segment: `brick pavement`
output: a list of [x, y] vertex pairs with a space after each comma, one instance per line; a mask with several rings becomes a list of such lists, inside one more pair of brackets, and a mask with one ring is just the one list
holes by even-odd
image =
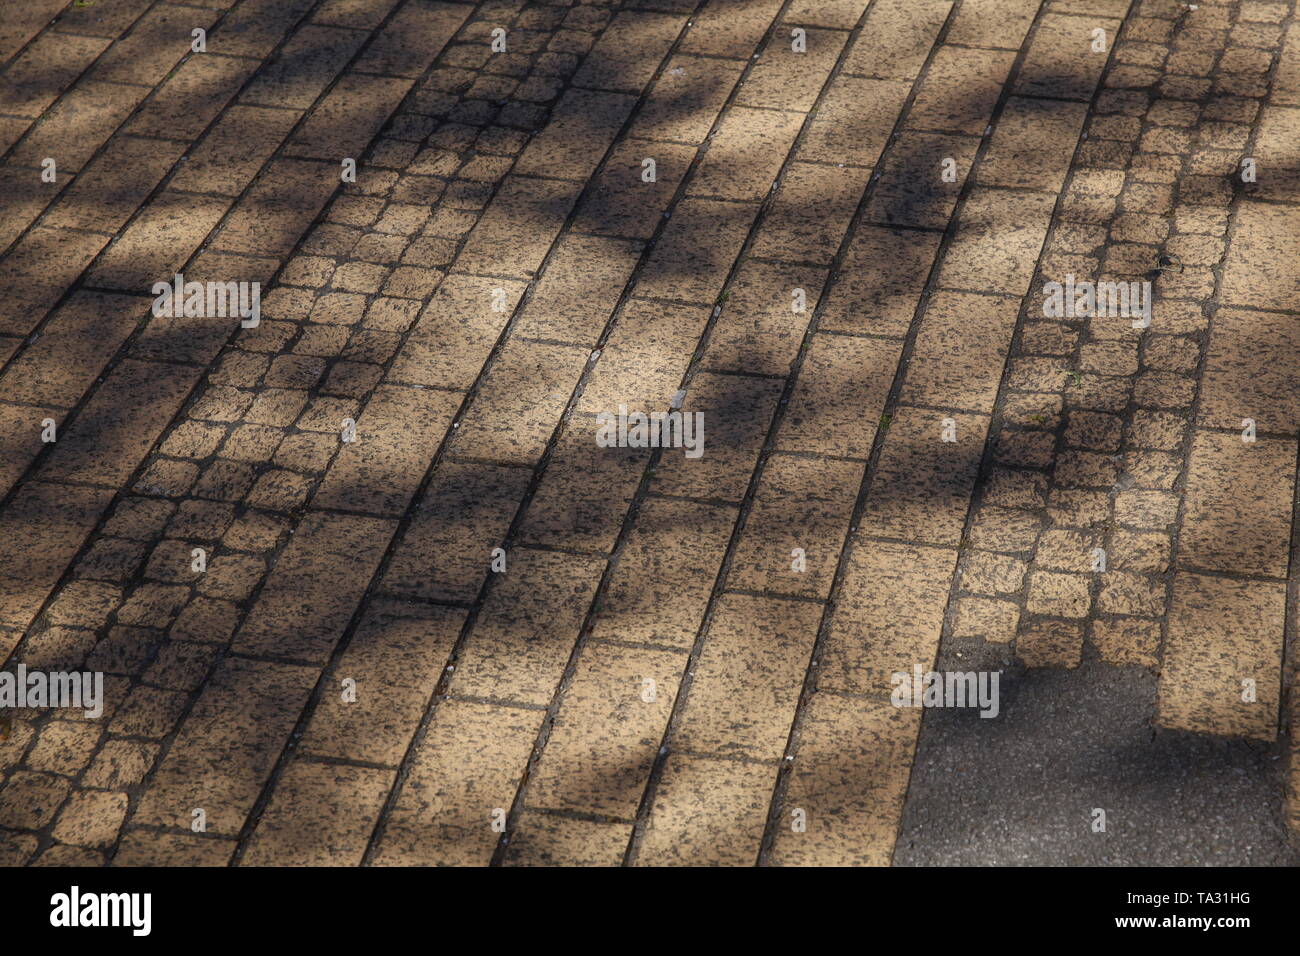
[[[0, 436], [0, 656], [34, 670], [104, 672], [104, 715], [35, 706], [14, 712], [0, 732], [0, 860], [9, 865], [889, 864], [923, 712], [891, 705], [892, 673], [931, 669], [942, 645], [967, 638], [1001, 646], [1024, 668], [1135, 667], [1159, 673], [1155, 728], [1255, 739], [1292, 752], [1287, 814], [1300, 828], [1300, 753], [1295, 748], [1296, 480], [1300, 327], [1300, 22], [1293, 2], [1159, 0], [637, 0], [591, 4], [406, 0], [30, 0], [0, 27]], [[1152, 282], [1150, 328], [1111, 315], [1045, 316], [1046, 282]], [[632, 411], [703, 413], [705, 451], [597, 445], [599, 415]], [[152, 314], [153, 283], [260, 282], [261, 319]]]

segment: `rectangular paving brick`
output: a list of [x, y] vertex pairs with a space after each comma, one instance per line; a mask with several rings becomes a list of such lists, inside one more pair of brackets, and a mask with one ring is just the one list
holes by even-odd
[[1257, 196], [1265, 199], [1294, 203], [1300, 202], [1300, 171], [1294, 165], [1294, 144], [1300, 136], [1300, 108], [1284, 108], [1269, 105], [1262, 113], [1253, 155], [1257, 163]]
[[535, 810], [524, 810], [512, 834], [503, 865], [548, 867], [561, 866], [597, 866], [612, 867], [621, 865], [633, 828], [632, 823], [600, 822], [566, 817]]
[[278, 160], [268, 166], [257, 183], [248, 191], [231, 212], [229, 218], [212, 245], [214, 249], [263, 256], [286, 257], [338, 185], [338, 166], [291, 160]]
[[395, 515], [404, 513], [459, 407], [461, 398], [458, 393], [396, 386], [382, 386], [374, 391], [355, 425], [355, 441], [344, 443], [314, 497], [315, 508]]
[[790, 32], [778, 29], [756, 60], [735, 99], [737, 105], [807, 113], [811, 109], [844, 47], [846, 36], [841, 31], [806, 28], [803, 53], [793, 51]]
[[666, 645], [689, 649], [694, 643], [736, 519], [736, 511], [729, 507], [663, 498], [650, 498], [642, 504], [622, 549], [592, 627], [592, 638]]
[[148, 311], [152, 300], [145, 298], [79, 292], [66, 302], [45, 325], [41, 335], [0, 377], [0, 400], [35, 405], [74, 406]]
[[108, 237], [61, 229], [38, 227], [29, 232], [6, 256], [6, 268], [0, 274], [0, 332], [25, 336], [35, 329], [64, 292], [90, 263], [108, 241]]
[[[776, 831], [770, 861], [778, 865], [889, 866], [899, 825], [920, 722], [920, 710], [895, 708], [889, 701], [840, 698], [830, 694], [816, 694], [802, 723], [796, 757], [782, 806], [782, 825]], [[806, 831], [796, 833], [790, 825], [790, 811], [798, 808], [806, 813]]]
[[605, 644], [590, 644], [580, 653], [574, 675], [566, 688], [545, 749], [531, 777], [527, 799], [528, 805], [632, 820], [635, 816], [670, 717], [687, 656], [680, 652], [628, 648]]
[[510, 176], [504, 181], [492, 202], [467, 240], [457, 261], [457, 270], [528, 279], [537, 271], [574, 205], [581, 190], [581, 184], [514, 176]]
[[350, 620], [397, 526], [393, 521], [367, 517], [313, 513], [304, 518], [272, 570], [232, 647], [236, 654], [263, 655], [323, 665]]
[[[730, 285], [711, 333], [704, 359], [706, 368], [749, 374], [786, 376], [796, 356], [826, 279], [825, 271], [817, 268], [779, 265], [747, 259], [740, 267]], [[795, 290], [803, 290], [803, 311], [795, 311], [800, 304]]]
[[250, 838], [241, 863], [246, 866], [359, 866], [388, 794], [395, 781], [396, 771], [310, 762], [296, 759], [286, 767]]
[[632, 241], [584, 236], [568, 233], [558, 241], [550, 262], [533, 288], [533, 292], [514, 327], [513, 335], [559, 341], [592, 347], [599, 338], [641, 254], [642, 244]]
[[507, 568], [495, 582], [465, 643], [450, 688], [453, 694], [543, 706], [549, 705], [567, 664], [604, 565], [602, 559], [515, 547], [507, 555]]
[[639, 296], [665, 298], [712, 304], [720, 292], [757, 212], [756, 206], [702, 199], [684, 199], [677, 206], [671, 219], [648, 258], [633, 291]]
[[902, 352], [902, 343], [897, 340], [838, 336], [820, 333], [814, 336], [806, 355], [777, 438], [777, 446], [780, 450], [866, 459], [869, 455]]
[[349, 73], [344, 75], [315, 108], [285, 147], [288, 154], [330, 161], [337, 166], [340, 157], [356, 158], [367, 146], [412, 85], [409, 80]]
[[744, 64], [702, 56], [677, 55], [670, 60], [650, 91], [632, 123], [629, 133], [633, 137], [693, 144], [702, 143], [740, 77]]
[[114, 494], [111, 489], [67, 486], [43, 482], [30, 482], [23, 485], [0, 513], [0, 585], [6, 598], [0, 605], [0, 624], [20, 629], [28, 627], [74, 556], [99, 520]]
[[[1067, 16], [1048, 13], [1041, 18], [1030, 41], [1014, 91], [1022, 95], [1048, 96], [1086, 101], [1091, 98], [1099, 82], [1121, 21], [1095, 16]], [[1106, 35], [1105, 52], [1093, 52], [1094, 32], [1097, 28], [1104, 30]]]
[[120, 136], [109, 141], [105, 151], [82, 172], [45, 218], [44, 226], [84, 229], [108, 233], [117, 233], [173, 166], [184, 150], [180, 143]]
[[62, 430], [57, 443], [41, 470], [44, 478], [118, 486], [128, 479], [176, 413], [202, 373], [202, 369], [128, 359], [119, 363], [79, 411], [75, 422]]
[[567, 92], [554, 109], [547, 125], [528, 145], [515, 165], [515, 174], [584, 180], [591, 175], [623, 125], [635, 104], [635, 97], [622, 94], [573, 89]]
[[983, 135], [1015, 58], [1014, 52], [985, 50], [943, 46], [936, 53], [914, 100], [907, 122], [909, 128], [955, 132], [978, 136]]
[[1271, 94], [1272, 103], [1296, 106], [1300, 106], [1300, 24], [1292, 22], [1285, 32]]
[[64, 184], [41, 182], [42, 171], [10, 166], [0, 169], [0, 188], [8, 198], [6, 206], [0, 213], [0, 250], [5, 249], [31, 225], [60, 193]]
[[941, 237], [935, 233], [864, 226], [854, 232], [847, 249], [840, 277], [829, 291], [820, 318], [820, 328], [829, 331], [864, 333], [904, 337], [909, 329], [939, 248]]
[[471, 8], [464, 4], [412, 2], [404, 5], [375, 38], [354, 65], [354, 69], [362, 72], [415, 78], [421, 75], [434, 60], [471, 13]]
[[33, 0], [33, 2], [9, 9], [0, 25], [0, 61], [7, 60], [41, 31], [66, 4], [61, 0]]
[[62, 427], [63, 414], [60, 410], [26, 406], [0, 405], [0, 440], [6, 453], [0, 460], [0, 496], [7, 495], [47, 444], [41, 439], [46, 427], [42, 424], [48, 419], [53, 419], [57, 428]]
[[819, 604], [726, 593], [718, 602], [669, 746], [675, 751], [759, 759], [779, 759], [783, 754], [808, 666], [822, 610]]
[[438, 865], [488, 865], [502, 834], [493, 828], [495, 810], [510, 811], [545, 712], [454, 700], [440, 702], [428, 731], [416, 750], [410, 772], [399, 792], [395, 806], [384, 823], [374, 862], [386, 866]]
[[196, 147], [169, 183], [169, 189], [237, 196], [252, 180], [288, 134], [302, 114], [295, 111], [236, 105], [230, 109]]
[[1017, 50], [1021, 45], [1041, 5], [1041, 0], [963, 0], [946, 37], [948, 42], [968, 46]]
[[520, 530], [521, 539], [526, 542], [587, 551], [608, 552], [613, 546], [633, 496], [650, 458], [648, 449], [625, 447], [599, 447], [596, 442], [597, 426], [595, 419], [575, 416], [564, 427], [537, 493], [531, 503]]
[[869, 10], [862, 30], [845, 60], [843, 69], [847, 73], [874, 77], [880, 79], [913, 80], [918, 76], [952, 7], [948, 0], [878, 0]]
[[[636, 861], [641, 866], [753, 866], [757, 860], [776, 777], [776, 768], [769, 765], [672, 753], [669, 757], [657, 786]], [[725, 839], [720, 839], [719, 828], [724, 821], [727, 828]]]
[[[404, 602], [373, 601], [330, 676], [301, 742], [302, 753], [397, 767], [404, 757], [463, 624], [465, 612], [458, 609]], [[355, 700], [344, 700], [341, 681], [348, 679], [355, 681]]]
[[1180, 567], [1286, 578], [1291, 529], [1297, 442], [1259, 437], [1253, 442], [1244, 442], [1240, 433], [1225, 433], [1197, 430], [1193, 439], [1186, 486], [1183, 524], [1177, 559]]
[[[872, 477], [861, 527], [864, 533], [913, 541], [955, 546], [959, 542], [988, 427], [988, 417], [980, 415], [950, 414], [900, 405], [889, 422], [877, 468]], [[944, 419], [950, 419], [955, 427], [956, 442], [943, 441]]]
[[1157, 723], [1167, 728], [1271, 740], [1276, 738], [1282, 657], [1285, 587], [1282, 582], [1243, 581], [1181, 572], [1174, 577], [1172, 600], [1158, 692]]
[[104, 254], [88, 278], [89, 284], [141, 294], [149, 291], [156, 281], [170, 281], [205, 240], [229, 208], [230, 200], [165, 192], [154, 197]]
[[39, 166], [46, 157], [54, 158], [61, 174], [78, 172], [148, 93], [147, 88], [108, 83], [83, 81], [63, 97], [43, 118], [13, 151], [9, 162], [25, 166]]
[[0, 112], [31, 118], [38, 118], [108, 46], [108, 41], [100, 38], [47, 32], [30, 45], [4, 72], [0, 88]]
[[281, 753], [318, 676], [315, 668], [229, 658], [218, 665], [154, 775], [137, 808], [134, 823], [189, 830], [194, 809], [203, 809], [208, 833], [237, 836]]
[[980, 141], [972, 137], [907, 131], [901, 134], [887, 154], [878, 173], [876, 184], [864, 214], [864, 220], [893, 226], [943, 229], [947, 226], [974, 160]]
[[729, 588], [766, 591], [825, 599], [828, 594], [865, 468], [860, 462], [798, 457], [780, 454], [769, 457], [738, 543], [727, 584]]
[[248, 104], [305, 109], [311, 106], [328, 84], [342, 69], [369, 36], [366, 32], [308, 24], [299, 28], [281, 50], [278, 58], [261, 68], [259, 74], [241, 97], [241, 102]]
[[796, 262], [812, 262], [828, 266], [838, 249], [867, 184], [870, 171], [856, 167], [842, 168], [819, 164], [796, 162], [789, 166], [772, 203], [757, 232], [751, 251], [754, 256]]
[[522, 499], [531, 475], [527, 469], [444, 461], [439, 464], [405, 534], [396, 549], [381, 586], [385, 591], [407, 596], [444, 600], [473, 601], [489, 570], [492, 549], [499, 546]]
[[700, 373], [693, 377], [683, 404], [684, 413], [703, 415], [703, 451], [696, 457], [689, 457], [681, 450], [665, 451], [658, 463], [652, 488], [657, 493], [739, 502], [744, 496], [776, 410], [781, 391], [781, 382], [768, 378]]
[[544, 452], [588, 360], [586, 348], [526, 342], [511, 338], [506, 344], [483, 380], [449, 447], [449, 453], [457, 456], [490, 459], [522, 465], [535, 465]]
[[[649, 239], [661, 223], [696, 152], [694, 147], [637, 140], [625, 140], [616, 147], [579, 209], [573, 225], [576, 230], [603, 235]], [[646, 159], [654, 162], [653, 181], [647, 181], [648, 170]]]
[[193, 139], [198, 137], [215, 118], [255, 70], [257, 62], [245, 59], [206, 54], [189, 58], [157, 89], [149, 101], [132, 119], [124, 129], [131, 134], [176, 139]]
[[524, 290], [522, 283], [502, 279], [452, 275], [445, 279], [421, 314], [406, 343], [395, 358], [388, 377], [395, 382], [466, 390], [474, 383]]
[[682, 43], [681, 50], [685, 52], [742, 59], [747, 58], [754, 52], [782, 4], [779, 0], [711, 0], [694, 20]]
[[838, 164], [843, 163], [859, 166], [875, 166], [898, 119], [899, 112], [910, 90], [907, 82], [865, 78], [840, 75], [831, 82], [798, 150], [799, 159]]
[[723, 120], [688, 187], [688, 194], [744, 201], [759, 201], [768, 194], [804, 121], [799, 115], [771, 110], [733, 107]]
[[1291, 308], [1300, 297], [1300, 260], [1282, 252], [1300, 228], [1300, 206], [1268, 204], [1246, 200], [1239, 206], [1236, 226], [1223, 268], [1222, 297], [1227, 304], [1266, 309]]
[[858, 536], [853, 542], [818, 668], [818, 687], [826, 690], [884, 696], [892, 691], [891, 675], [897, 672], [911, 673], [916, 663], [929, 672], [935, 659], [957, 554], [951, 549], [886, 542]]
[[940, 265], [939, 284], [945, 288], [1004, 293], [1017, 296], [1026, 295], [1050, 223], [1055, 195], [1017, 192], [980, 187], [972, 190], [961, 210], [957, 231]]
[[233, 7], [210, 37], [211, 48], [228, 55], [261, 58], [269, 56], [278, 44], [314, 4], [311, 0], [244, 0]]
[[667, 409], [682, 380], [691, 356], [709, 318], [709, 310], [699, 306], [677, 306], [634, 300], [627, 304], [618, 318], [576, 406], [579, 412], [619, 414], [619, 405], [647, 414]]
[[313, 22], [369, 30], [378, 26], [401, 0], [326, 0], [312, 15]]
[[1061, 192], [1088, 109], [1084, 104], [1013, 97], [1008, 100], [995, 128], [989, 146], [977, 169], [976, 180], [982, 184], [1035, 189], [1055, 193]]
[[612, 89], [639, 92], [650, 80], [685, 24], [687, 17], [623, 11], [616, 14], [588, 55], [573, 81], [577, 86], [598, 89]]
[[1240, 429], [1245, 418], [1253, 419], [1259, 431], [1296, 435], [1300, 428], [1300, 371], [1293, 360], [1300, 352], [1300, 322], [1293, 316], [1221, 307], [1215, 314], [1201, 382], [1198, 422], [1206, 427]]
[[970, 293], [939, 292], [930, 299], [921, 320], [900, 398], [902, 402], [987, 413], [992, 411], [1020, 305], [1019, 299]]
[[217, 11], [167, 4], [157, 4], [134, 24], [130, 32], [115, 44], [96, 64], [90, 75], [95, 80], [137, 84], [150, 87], [160, 84], [180, 59], [190, 53], [193, 40], [192, 31], [197, 28], [209, 30], [218, 17]]

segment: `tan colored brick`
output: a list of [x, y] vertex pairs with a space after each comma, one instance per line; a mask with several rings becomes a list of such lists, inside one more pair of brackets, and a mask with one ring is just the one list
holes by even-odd
[[[422, 312], [419, 320], [391, 366], [388, 377], [390, 381], [420, 385], [468, 389], [480, 374], [482, 367], [524, 291], [524, 284], [504, 279], [451, 275], [445, 279]], [[501, 312], [495, 309], [497, 289], [504, 293]]]
[[727, 593], [719, 600], [669, 746], [701, 754], [773, 759], [782, 757], [816, 636], [821, 610], [820, 605]]
[[1300, 324], [1292, 317], [1268, 313], [1234, 309], [1219, 309], [1216, 313], [1206, 355], [1204, 376], [1201, 385], [1198, 423], [1208, 427], [1241, 429], [1244, 418], [1254, 418], [1258, 431], [1295, 435], [1300, 429], [1300, 375], [1292, 358], [1300, 353]]
[[338, 162], [338, 156], [356, 157], [364, 150], [410, 88], [411, 80], [347, 73], [323, 98], [290, 140], [286, 148], [288, 154]]
[[195, 139], [201, 135], [256, 69], [257, 64], [248, 60], [222, 56], [213, 53], [190, 57], [161, 83], [148, 102], [124, 127], [124, 131], [134, 135], [164, 137], [175, 139]]
[[860, 458], [868, 457], [902, 351], [901, 343], [893, 340], [819, 334], [815, 335], [806, 355], [777, 438], [777, 447], [782, 450]]
[[641, 244], [629, 241], [582, 236], [569, 233], [560, 239], [549, 263], [537, 283], [514, 328], [514, 335], [561, 341], [590, 347], [595, 344], [607, 323], [641, 253]]
[[969, 46], [1019, 50], [1041, 4], [1038, 0], [963, 0], [946, 37], [947, 42]]
[[950, 549], [896, 544], [859, 537], [852, 546], [828, 635], [819, 660], [818, 685], [821, 689], [864, 694], [887, 694], [892, 689], [891, 676], [897, 672], [910, 673], [916, 664], [929, 671], [936, 655], [957, 554]]
[[[900, 397], [903, 402], [991, 413], [1019, 308], [1019, 300], [1010, 298], [941, 292], [931, 298], [922, 318]], [[981, 330], [978, 335], [970, 335], [972, 324]]]
[[756, 59], [735, 100], [738, 105], [807, 113], [811, 109], [843, 49], [847, 37], [839, 31], [806, 28], [805, 33], [806, 50], [801, 53], [793, 52], [790, 32], [778, 29]]
[[451, 686], [451, 693], [544, 706], [549, 704], [566, 666], [601, 573], [603, 562], [595, 558], [517, 548], [509, 553], [507, 570], [495, 583], [463, 648]]
[[711, 0], [693, 23], [680, 47], [685, 52], [744, 59], [753, 54], [781, 5], [777, 0]]
[[68, 227], [114, 233], [121, 228], [172, 167], [183, 151], [182, 144], [162, 141], [149, 141], [127, 137], [115, 137], [109, 143], [104, 152], [83, 171], [44, 220], [46, 226]]
[[592, 626], [592, 638], [659, 644], [690, 648], [694, 643], [736, 519], [736, 512], [730, 508], [672, 499], [650, 498], [641, 506], [609, 580], [607, 590]]
[[[1174, 577], [1172, 602], [1158, 690], [1157, 721], [1161, 726], [1190, 731], [1272, 740], [1276, 738], [1285, 595], [1282, 582], [1256, 582], [1180, 573]], [[1245, 702], [1246, 681], [1252, 682], [1255, 701]]]
[[133, 823], [188, 829], [194, 808], [205, 810], [208, 833], [237, 836], [291, 732], [315, 682], [316, 669], [228, 657], [214, 672], [154, 775], [135, 812]]
[[963, 207], [957, 231], [940, 266], [939, 281], [943, 287], [988, 292], [1000, 292], [1020, 297], [1028, 293], [1031, 278], [1047, 232], [1056, 199], [1055, 195], [1012, 192], [987, 188], [977, 188], [972, 191]]
[[108, 241], [108, 237], [61, 229], [37, 227], [29, 232], [6, 256], [6, 268], [0, 276], [0, 332], [23, 336], [29, 335], [77, 277], [90, 263]]
[[1031, 613], [1072, 618], [1082, 618], [1088, 615], [1091, 602], [1089, 590], [1089, 578], [1081, 575], [1062, 574], [1035, 570], [1030, 576], [1028, 601], [1026, 607]]
[[[714, 324], [703, 360], [705, 367], [722, 371], [786, 376], [796, 358], [811, 316], [821, 295], [827, 274], [823, 270], [806, 267], [778, 265], [747, 259], [739, 268], [721, 304], [721, 311]], [[797, 288], [804, 291], [804, 312], [795, 312]]]
[[254, 255], [286, 257], [337, 186], [337, 169], [314, 163], [290, 160], [277, 160], [268, 167], [261, 178], [236, 205], [213, 245], [217, 249]]
[[[699, 145], [703, 142], [739, 78], [744, 64], [706, 57], [676, 55], [669, 62], [652, 88], [632, 124], [629, 135], [634, 137]], [[707, 12], [698, 19], [687, 40], [697, 34]]]
[[987, 151], [979, 165], [976, 178], [980, 184], [1027, 188], [1057, 193], [1062, 189], [1088, 109], [1083, 104], [1011, 97], [997, 123]]
[[395, 522], [356, 516], [312, 514], [303, 520], [273, 568], [232, 647], [240, 654], [266, 654], [323, 664], [346, 627], [395, 530]]
[[149, 866], [223, 867], [229, 864], [237, 845], [237, 840], [153, 830], [128, 830], [123, 836], [112, 862], [118, 867]]
[[952, 636], [956, 638], [979, 637], [994, 643], [1008, 643], [1015, 637], [1020, 613], [1019, 606], [1009, 601], [970, 597], [957, 600]]
[[915, 98], [906, 123], [909, 128], [948, 131], [977, 136], [983, 135], [1015, 57], [1014, 52], [982, 50], [944, 46], [937, 51]]
[[659, 493], [701, 498], [739, 501], [744, 496], [769, 428], [781, 390], [780, 382], [770, 379], [700, 373], [693, 377], [682, 410], [684, 414], [701, 413], [705, 424], [702, 455], [692, 458], [679, 450], [665, 451], [657, 464], [653, 490]]
[[285, 769], [252, 834], [241, 863], [248, 866], [354, 866], [359, 865], [397, 773], [393, 771], [325, 764], [295, 760]]
[[353, 67], [363, 73], [376, 73], [415, 79], [425, 71], [468, 17], [470, 13], [465, 7], [447, 3], [425, 4], [404, 4], [375, 37]]
[[578, 86], [639, 92], [647, 85], [685, 24], [686, 16], [625, 11], [618, 12], [588, 55], [573, 81]]
[[846, 253], [841, 275], [829, 292], [820, 320], [821, 330], [887, 335], [901, 338], [907, 334], [939, 247], [940, 237], [934, 233], [869, 227], [862, 227], [855, 232]]
[[[728, 585], [734, 588], [827, 598], [865, 466], [857, 462], [775, 455], [769, 459], [760, 480], [751, 511], [737, 545]], [[802, 548], [803, 560], [798, 562], [794, 550]]]
[[722, 122], [688, 187], [688, 194], [738, 200], [759, 201], [767, 195], [802, 125], [802, 118], [798, 115], [771, 110], [733, 107]]
[[489, 570], [492, 549], [499, 545], [528, 485], [530, 470], [444, 461], [439, 464], [405, 534], [394, 553], [382, 585], [387, 592], [443, 600], [473, 601]]
[[757, 212], [755, 205], [722, 202], [693, 198], [681, 201], [650, 254], [634, 289], [638, 296], [677, 299], [708, 304], [714, 303], [723, 286]]
[[635, 105], [635, 98], [621, 94], [574, 89], [569, 91], [556, 106], [547, 125], [529, 144], [515, 165], [515, 174], [586, 180], [593, 172]]
[[[1023, 95], [1056, 97], [1086, 101], [1091, 98], [1099, 82], [1121, 21], [1094, 16], [1080, 17], [1046, 14], [1041, 19], [1027, 50], [1015, 91]], [[1092, 52], [1093, 32], [1102, 28], [1106, 35], [1106, 52]]]
[[241, 102], [248, 104], [308, 109], [368, 38], [365, 32], [309, 24], [298, 29], [281, 49], [278, 58], [263, 66], [241, 98]]
[[777, 771], [770, 765], [674, 754], [668, 758], [656, 790], [636, 863], [645, 866], [753, 866], [757, 861]]
[[[865, 214], [866, 220], [896, 226], [921, 227], [945, 229], [979, 147], [979, 140], [969, 137], [906, 131], [900, 135], [887, 155]], [[955, 181], [944, 181], [949, 162], [955, 164]]]
[[492, 829], [495, 810], [509, 812], [545, 713], [540, 710], [526, 710], [450, 699], [439, 704], [428, 732], [417, 748], [409, 774], [386, 821], [375, 859], [376, 865], [488, 865], [502, 834]]
[[457, 261], [457, 268], [468, 272], [528, 278], [536, 272], [574, 204], [581, 188], [573, 183], [509, 176], [503, 183], [492, 202], [467, 240]]
[[[988, 417], [980, 415], [950, 414], [905, 406], [898, 408], [888, 426], [877, 467], [872, 479], [862, 523], [863, 533], [936, 544], [957, 545], [961, 535], [988, 427]], [[957, 442], [942, 442], [943, 418], [954, 419]]]
[[[146, 88], [85, 80], [79, 83], [45, 114], [40, 124], [33, 129], [11, 154], [9, 161], [17, 165], [39, 167], [44, 157], [55, 157], [59, 174], [77, 173], [150, 91]], [[157, 62], [161, 57], [149, 56], [150, 61]]]
[[91, 791], [79, 791], [74, 793], [64, 808], [52, 832], [54, 838], [62, 843], [76, 846], [106, 848], [116, 841], [118, 832], [127, 814], [127, 794]]
[[666, 409], [680, 385], [691, 356], [708, 320], [709, 310], [699, 306], [676, 306], [633, 300], [627, 304], [617, 321], [577, 404], [580, 412], [617, 414], [624, 403], [629, 410], [647, 413]]
[[799, 148], [799, 159], [860, 166], [875, 166], [897, 121], [898, 115], [910, 89], [910, 84], [900, 81], [880, 80], [840, 75], [831, 82]]
[[[661, 222], [696, 152], [693, 147], [638, 140], [625, 140], [616, 147], [575, 218], [574, 227], [578, 231], [613, 236], [649, 239]], [[647, 158], [655, 162], [655, 180], [647, 183], [643, 178]]]
[[1181, 567], [1283, 578], [1287, 573], [1297, 442], [1260, 438], [1253, 442], [1242, 442], [1240, 434], [1197, 430], [1193, 438], [1185, 496], [1185, 509], [1178, 559]]
[[790, 165], [770, 208], [758, 230], [751, 250], [754, 256], [797, 262], [814, 262], [824, 266], [830, 264], [842, 241], [867, 183], [867, 170], [797, 162]]
[[[783, 825], [777, 828], [770, 861], [775, 865], [886, 866], [891, 862], [920, 722], [920, 710], [896, 708], [886, 700], [843, 698], [821, 692], [813, 697], [803, 721], [794, 764], [780, 814]], [[806, 812], [807, 830], [797, 834], [790, 826], [790, 813], [797, 808]]]
[[196, 28], [210, 29], [219, 16], [212, 10], [189, 9], [183, 13], [169, 7], [155, 6], [133, 25], [131, 31], [98, 60], [91, 74], [96, 79], [151, 87], [159, 85], [180, 59], [191, 51], [192, 37], [190, 32]]
[[1081, 623], [1045, 620], [1024, 624], [1016, 641], [1016, 654], [1027, 667], [1075, 668], [1080, 664], [1082, 659], [1082, 627]]
[[632, 831], [632, 823], [597, 822], [558, 816], [532, 810], [526, 810], [521, 814], [517, 828], [513, 832], [503, 865], [547, 867], [563, 866], [612, 867], [621, 865]]
[[857, 40], [844, 61], [844, 72], [885, 79], [912, 81], [918, 76], [953, 5], [945, 0], [883, 0], [872, 5]]
[[37, 119], [53, 103], [100, 54], [108, 45], [108, 41], [93, 37], [46, 32], [24, 50], [5, 72], [5, 83], [0, 92], [0, 112]]
[[531, 778], [528, 796], [530, 806], [574, 811], [629, 820], [634, 819], [671, 714], [686, 656], [680, 653], [634, 649], [592, 643], [583, 650], [556, 717], [547, 744]]

